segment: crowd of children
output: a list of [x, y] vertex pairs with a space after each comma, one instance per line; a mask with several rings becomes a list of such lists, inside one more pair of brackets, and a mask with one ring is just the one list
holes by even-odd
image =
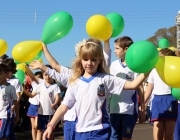
[[[45, 44], [41, 41], [43, 48], [43, 52], [50, 65], [44, 65], [35, 59], [28, 67], [32, 70], [41, 69], [33, 75], [30, 70], [26, 71], [26, 80], [22, 86], [17, 78], [13, 77], [16, 72], [16, 65], [13, 59], [6, 56], [0, 60], [0, 96], [2, 100], [0, 103], [0, 140], [16, 140], [15, 131], [15, 126], [21, 125], [23, 120], [25, 120], [25, 116], [20, 116], [21, 106], [21, 99], [24, 95], [29, 104], [22, 106], [26, 108], [25, 113], [31, 122], [30, 125], [33, 140], [54, 140], [53, 131], [60, 120], [63, 118], [64, 122], [64, 140], [72, 140], [76, 139], [81, 140], [89, 139], [112, 140], [131, 140], [134, 128], [138, 119], [140, 124], [146, 120], [150, 120], [153, 125], [153, 134], [154, 140], [173, 140], [174, 129], [176, 120], [178, 115], [177, 110], [177, 100], [172, 97], [170, 89], [158, 76], [154, 68], [151, 72], [139, 74], [132, 71], [126, 66], [125, 55], [127, 50], [134, 41], [128, 36], [124, 36], [114, 40], [114, 53], [118, 59], [111, 63], [111, 52], [109, 40], [104, 41], [104, 47], [100, 41], [92, 38], [86, 39], [76, 44], [75, 49], [76, 57], [73, 62], [71, 69], [60, 65], [53, 57]], [[175, 55], [175, 53], [168, 49], [162, 49], [159, 55]], [[148, 84], [147, 88], [143, 88], [143, 81]], [[146, 107], [151, 103], [150, 112]], [[138, 94], [140, 101], [138, 104]], [[168, 127], [171, 127], [169, 131]]]

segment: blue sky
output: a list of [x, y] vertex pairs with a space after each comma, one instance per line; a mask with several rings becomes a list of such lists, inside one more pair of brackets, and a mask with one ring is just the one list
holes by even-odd
[[[111, 38], [110, 41], [112, 52], [112, 61], [117, 60], [113, 52], [113, 41], [117, 38], [124, 35], [129, 36], [135, 41], [144, 40], [154, 35], [157, 30], [161, 28], [167, 28], [171, 27], [175, 25], [175, 17], [180, 9], [180, 1], [178, 0], [115, 0], [60, 0], [1, 0], [0, 7], [0, 38], [6, 41], [8, 45], [8, 49], [7, 54], [12, 57], [12, 50], [15, 45], [23, 41], [32, 40], [40, 40], [42, 35], [43, 28], [45, 23], [50, 16], [56, 12], [65, 11], [72, 15], [74, 21], [72, 30], [68, 35], [61, 39], [48, 45], [49, 50], [54, 57], [61, 65], [70, 66], [72, 61], [75, 56], [74, 49], [75, 44], [84, 39], [84, 38], [88, 38], [88, 34], [86, 32], [86, 23], [89, 18], [95, 14], [99, 14], [106, 15], [112, 12], [116, 12], [120, 14], [124, 18], [125, 24], [124, 30], [120, 35], [115, 38]], [[47, 62], [44, 56], [41, 57], [46, 65]], [[35, 10], [36, 12], [36, 22], [35, 19]]]

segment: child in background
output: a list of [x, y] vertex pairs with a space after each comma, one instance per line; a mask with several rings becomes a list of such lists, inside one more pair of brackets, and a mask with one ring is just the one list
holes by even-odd
[[75, 108], [77, 117], [76, 128], [76, 132], [75, 139], [81, 140], [88, 139], [97, 139], [106, 140], [110, 137], [110, 133], [111, 129], [109, 119], [106, 108], [106, 101], [109, 94], [112, 93], [120, 94], [122, 89], [134, 89], [138, 87], [148, 75], [148, 73], [139, 75], [134, 81], [130, 82], [120, 78], [107, 74], [105, 70], [105, 62], [101, 42], [96, 40], [97, 41], [89, 41], [83, 42], [78, 51], [77, 52], [77, 57], [75, 58], [73, 66], [72, 65], [73, 74], [69, 81], [69, 85], [64, 99], [61, 105], [56, 112], [49, 124], [48, 127], [43, 136], [44, 140], [51, 135], [54, 128], [60, 119], [66, 113], [68, 109], [72, 108], [76, 103]]
[[[14, 86], [7, 82], [7, 77], [9, 73], [9, 69], [7, 65], [3, 64], [0, 64], [0, 99], [1, 97], [0, 106], [0, 139], [2, 140], [6, 140], [6, 138], [8, 139], [12, 133], [14, 133], [14, 128], [12, 129], [7, 129], [11, 123], [12, 113], [11, 109], [12, 103], [13, 103], [16, 114], [15, 121], [15, 126], [19, 120], [19, 111], [18, 107], [17, 98], [16, 92]], [[12, 130], [13, 132], [11, 132]]]
[[[35, 140], [36, 140], [37, 130], [37, 123], [38, 115], [39, 101], [39, 97], [37, 94], [35, 97], [31, 98], [29, 98], [30, 105], [28, 109], [27, 116], [30, 117], [31, 123], [32, 135], [32, 139]], [[36, 80], [37, 78], [38, 83], [36, 83], [36, 82], [31, 79], [33, 79], [32, 76], [33, 76], [32, 74], [29, 76], [31, 85], [32, 85], [32, 88], [35, 89], [37, 85], [43, 81], [43, 76], [41, 71], [37, 71], [36, 73], [35, 71], [35, 75], [34, 73]]]
[[[139, 114], [139, 121], [140, 123], [144, 121], [145, 121], [145, 117], [144, 96], [144, 92], [142, 84], [141, 86], [134, 90], [123, 90], [122, 89], [121, 94], [117, 95], [118, 94], [112, 94], [109, 100], [110, 106], [110, 119], [112, 131], [110, 140], [116, 140], [120, 139], [124, 140], [131, 140], [132, 135], [134, 127], [138, 118], [138, 108], [140, 103], [140, 107], [141, 106]], [[124, 36], [115, 40], [114, 43], [115, 51], [114, 49], [115, 54], [118, 59], [112, 62], [110, 68], [110, 74], [119, 77], [128, 81], [133, 81], [138, 75], [138, 74], [129, 69], [127, 65], [126, 66], [125, 56], [126, 52], [130, 46], [131, 45], [133, 44], [133, 40], [129, 37], [128, 36]], [[139, 94], [139, 105], [138, 102], [138, 95], [136, 94]]]
[[[44, 81], [40, 83], [34, 88], [33, 89], [32, 93], [27, 92], [29, 91], [24, 90], [24, 93], [30, 97], [32, 98], [36, 96], [37, 94], [39, 97], [39, 105], [38, 112], [37, 133], [36, 140], [42, 140], [42, 135], [44, 131], [46, 128], [47, 124], [50, 120], [55, 112], [56, 108], [57, 104], [58, 106], [59, 99], [60, 89], [57, 84], [55, 84], [53, 79], [49, 77], [49, 75], [44, 72], [43, 73], [43, 77]], [[49, 140], [53, 140], [53, 136], [52, 134]], [[45, 66], [47, 66], [50, 68], [52, 68], [48, 65]]]
[[[15, 63], [13, 58], [7, 58], [3, 60], [2, 63], [2, 64], [6, 64], [8, 66], [10, 71], [8, 76], [7, 78], [7, 82], [11, 84], [11, 85], [15, 87], [16, 93], [18, 98], [17, 100], [18, 104], [19, 112], [22, 112], [19, 107], [20, 98], [20, 94], [22, 91], [22, 87], [20, 83], [19, 79], [18, 79], [13, 75], [17, 72], [16, 69], [16, 63]], [[10, 121], [11, 121], [10, 126], [9, 124], [8, 128], [9, 130], [10, 128], [12, 133], [8, 139], [11, 140], [16, 140], [15, 132], [13, 132], [14, 128], [14, 120], [15, 114], [13, 114], [13, 116]], [[22, 129], [22, 127], [17, 125], [15, 129]], [[22, 116], [20, 119], [20, 122], [18, 122], [20, 125], [21, 119], [22, 121]], [[14, 110], [14, 106], [12, 106], [12, 111]]]
[[[172, 95], [171, 92], [171, 87], [170, 87], [162, 81], [157, 72], [155, 68], [154, 68], [151, 72], [148, 78], [148, 86], [145, 93], [145, 102], [147, 103], [152, 93], [154, 96], [151, 102], [151, 123], [153, 123], [153, 138], [156, 140], [162, 140], [164, 137], [164, 140], [173, 140], [173, 135], [176, 121], [178, 113], [177, 110], [178, 110], [177, 101]], [[168, 48], [164, 48], [159, 51], [159, 55], [162, 56], [175, 56], [175, 53], [169, 49]]]

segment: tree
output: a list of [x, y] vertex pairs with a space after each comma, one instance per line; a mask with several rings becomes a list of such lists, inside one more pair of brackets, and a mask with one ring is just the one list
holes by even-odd
[[170, 45], [170, 46], [177, 47], [177, 40], [176, 42], [177, 38], [177, 30], [176, 26], [172, 26], [174, 27], [166, 28], [162, 28], [156, 31], [154, 35], [154, 36], [151, 37], [146, 40], [149, 41], [156, 45], [158, 48], [158, 42], [161, 38], [165, 38], [169, 41]]

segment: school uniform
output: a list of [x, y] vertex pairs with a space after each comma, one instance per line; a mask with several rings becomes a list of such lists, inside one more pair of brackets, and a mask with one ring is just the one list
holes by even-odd
[[[39, 101], [39, 95], [34, 96], [33, 98], [29, 98], [30, 105], [27, 112], [27, 116], [31, 118], [34, 118], [38, 116]], [[34, 81], [33, 80], [31, 84], [33, 89], [37, 87], [38, 84]], [[45, 80], [42, 79], [38, 79], [38, 82], [41, 83]]]
[[113, 76], [109, 74], [104, 74], [96, 72], [94, 75], [87, 79], [88, 78], [81, 77], [75, 81], [75, 83], [70, 84], [66, 92], [66, 95], [62, 103], [70, 108], [71, 108], [75, 105], [75, 110], [77, 118], [76, 121], [76, 139], [84, 140], [85, 139], [93, 139], [91, 138], [105, 140], [109, 138], [110, 137], [111, 129], [109, 120], [109, 116], [107, 110], [107, 99], [109, 95], [110, 94], [114, 93], [118, 95], [122, 93], [121, 92], [124, 86], [126, 80]]
[[0, 128], [0, 138], [9, 138], [14, 132], [14, 128], [10, 127], [12, 118], [12, 113], [11, 109], [13, 102], [13, 100], [17, 100], [17, 97], [16, 92], [14, 87], [8, 83], [5, 87], [0, 86], [0, 99], [1, 97], [0, 106], [0, 125], [1, 123]]
[[148, 78], [148, 82], [154, 85], [153, 91], [152, 95], [153, 93], [154, 96], [152, 100], [151, 111], [151, 122], [157, 121], [160, 120], [172, 120], [176, 121], [178, 113], [178, 104], [176, 99], [172, 96], [171, 91], [171, 87], [167, 85], [162, 81], [157, 72], [156, 69], [153, 69], [150, 74]]
[[[123, 90], [122, 89], [121, 94], [117, 95], [116, 94], [112, 94], [109, 100], [110, 108], [110, 121], [112, 126], [111, 127], [112, 131], [110, 140], [114, 140], [120, 139], [123, 137], [127, 138], [131, 138], [132, 136], [133, 130], [137, 120], [138, 116], [138, 106], [137, 91], [135, 90]], [[114, 61], [111, 63], [110, 70], [110, 74], [119, 77], [128, 81], [133, 81], [138, 75], [138, 74], [129, 69], [129, 68], [122, 63], [122, 59], [121, 59]]]
[[37, 129], [41, 129], [45, 130], [48, 123], [51, 119], [53, 115], [55, 112], [55, 110], [51, 108], [51, 105], [55, 102], [55, 98], [56, 94], [59, 94], [60, 93], [60, 89], [58, 85], [56, 84], [52, 84], [48, 86], [47, 87], [44, 80], [43, 82], [37, 85], [35, 89], [33, 89], [33, 92], [37, 94], [38, 96], [39, 94], [39, 100], [38, 117], [38, 124]]

